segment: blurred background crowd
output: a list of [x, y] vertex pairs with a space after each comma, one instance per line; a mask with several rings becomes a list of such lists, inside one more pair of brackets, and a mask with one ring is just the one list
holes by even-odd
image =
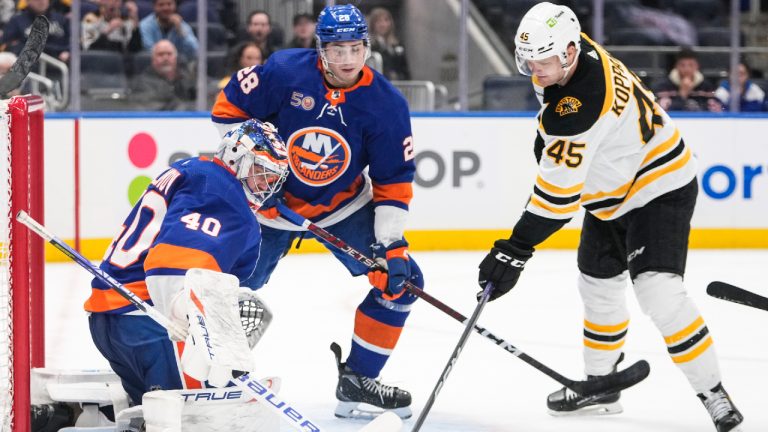
[[[262, 64], [277, 50], [292, 48], [314, 48], [315, 18], [324, 5], [348, 1], [303, 0], [0, 0], [0, 74], [6, 72], [23, 46], [34, 15], [45, 14], [52, 24], [45, 54], [20, 91], [43, 94], [50, 111], [206, 111], [231, 74], [244, 67]], [[671, 111], [768, 111], [765, 91], [768, 87], [768, 0], [567, 0], [554, 2], [567, 5], [577, 13], [585, 31], [636, 72], [656, 94], [661, 105]], [[367, 15], [373, 54], [367, 63], [395, 84], [409, 100], [412, 111], [490, 110], [495, 111], [538, 110], [528, 77], [518, 75], [514, 60], [514, 37], [520, 18], [537, 0], [362, 0], [353, 2]], [[738, 86], [739, 102], [731, 101], [732, 86]], [[733, 50], [738, 54], [732, 66]]]

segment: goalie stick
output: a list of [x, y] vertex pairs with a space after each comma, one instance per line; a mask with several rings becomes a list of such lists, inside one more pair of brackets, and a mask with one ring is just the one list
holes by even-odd
[[30, 33], [24, 46], [17, 59], [6, 74], [0, 78], [0, 98], [6, 99], [8, 93], [20, 86], [29, 73], [32, 67], [38, 60], [45, 46], [49, 32], [50, 24], [47, 18], [42, 15], [38, 15], [34, 20], [30, 28]]
[[710, 296], [724, 300], [768, 311], [768, 298], [736, 286], [720, 281], [712, 281], [707, 287], [707, 292]]
[[[183, 339], [187, 332], [176, 325], [151, 305], [147, 303], [101, 269], [97, 267], [84, 257], [61, 240], [22, 210], [16, 215], [16, 219], [27, 227], [33, 232], [47, 241], [97, 278], [108, 285], [159, 324], [166, 328], [170, 334]], [[231, 382], [273, 411], [283, 420], [297, 430], [305, 432], [316, 432], [329, 431], [310, 419], [299, 409], [292, 404], [279, 398], [269, 387], [250, 377], [250, 373], [244, 372], [234, 373]], [[384, 412], [357, 432], [394, 432], [400, 430], [402, 422], [398, 416], [391, 412]]]
[[464, 347], [481, 313], [488, 301], [493, 288], [493, 283], [489, 282], [486, 286], [471, 317], [467, 322], [460, 338], [451, 356], [419, 416], [411, 432], [418, 432], [423, 424], [438, 395]]
[[[533, 358], [511, 344], [482, 327], [474, 325], [474, 331], [489, 339], [506, 351], [517, 357], [566, 387], [581, 395], [593, 395], [617, 392], [635, 385], [647, 377], [650, 372], [650, 367], [647, 361], [641, 360], [623, 370], [616, 373], [587, 380], [579, 381], [572, 380], [567, 378]], [[304, 228], [331, 245], [369, 267], [375, 265], [374, 261], [342, 240], [287, 207], [282, 203], [278, 203], [277, 208], [282, 217], [294, 224]], [[420, 298], [460, 322], [465, 323], [468, 319], [463, 315], [411, 283], [406, 281], [405, 287], [408, 292]]]

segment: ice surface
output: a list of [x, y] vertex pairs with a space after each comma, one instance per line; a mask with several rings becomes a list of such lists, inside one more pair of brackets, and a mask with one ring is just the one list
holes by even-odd
[[[566, 431], [581, 432], [698, 432], [715, 431], [704, 408], [668, 356], [661, 335], [637, 306], [632, 289], [627, 290], [632, 319], [625, 349], [628, 363], [645, 358], [651, 365], [651, 376], [622, 395], [624, 413], [613, 416], [568, 418], [553, 418], [546, 413], [545, 397], [561, 385], [477, 334], [471, 336], [429, 415], [421, 431], [524, 432]], [[281, 376], [283, 396], [329, 430], [342, 432], [359, 430], [366, 422], [334, 419], [336, 370], [329, 344], [337, 340], [348, 353], [355, 308], [367, 291], [367, 279], [353, 278], [328, 254], [290, 255], [283, 260], [268, 284], [260, 293], [276, 315], [271, 327], [255, 350], [258, 361], [255, 376]], [[768, 432], [768, 335], [768, 313], [706, 296], [705, 287], [711, 280], [724, 280], [768, 296], [764, 269], [768, 264], [768, 251], [695, 250], [689, 256], [686, 285], [708, 324], [719, 355], [725, 386], [746, 418], [742, 428], [747, 432]], [[582, 379], [582, 308], [576, 285], [575, 251], [537, 251], [513, 292], [486, 306], [479, 324], [570, 379]], [[383, 372], [383, 382], [412, 391], [414, 418], [405, 422], [404, 431], [410, 430], [461, 335], [462, 325], [424, 301], [416, 303], [398, 346]], [[103, 368], [108, 366], [91, 342], [82, 305], [89, 292], [90, 276], [75, 264], [48, 264], [46, 271], [47, 366], [59, 368]], [[425, 274], [428, 292], [468, 317], [475, 306], [476, 269], [483, 252], [413, 252]]]

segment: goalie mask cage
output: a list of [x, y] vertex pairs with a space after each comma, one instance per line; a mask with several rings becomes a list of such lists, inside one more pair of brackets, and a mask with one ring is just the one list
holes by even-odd
[[2, 195], [0, 199], [0, 303], [0, 431], [30, 432], [30, 380], [31, 368], [44, 366], [44, 316], [43, 298], [44, 276], [44, 241], [15, 220], [14, 215], [22, 209], [39, 221], [43, 223], [43, 100], [38, 96], [19, 96], [0, 102], [0, 180]]

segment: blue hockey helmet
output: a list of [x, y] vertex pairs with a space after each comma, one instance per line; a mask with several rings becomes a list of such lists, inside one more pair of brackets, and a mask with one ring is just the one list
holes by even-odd
[[342, 5], [327, 6], [319, 15], [316, 26], [316, 36], [320, 44], [335, 42], [359, 40], [364, 40], [367, 44], [368, 36], [368, 26], [365, 18], [358, 8], [353, 5], [346, 4]]
[[254, 209], [258, 209], [273, 195], [279, 192], [289, 173], [288, 156], [286, 147], [281, 137], [277, 134], [277, 130], [272, 124], [254, 119], [250, 119], [236, 126], [225, 134], [215, 156], [233, 171], [236, 177], [241, 181], [248, 200]]

